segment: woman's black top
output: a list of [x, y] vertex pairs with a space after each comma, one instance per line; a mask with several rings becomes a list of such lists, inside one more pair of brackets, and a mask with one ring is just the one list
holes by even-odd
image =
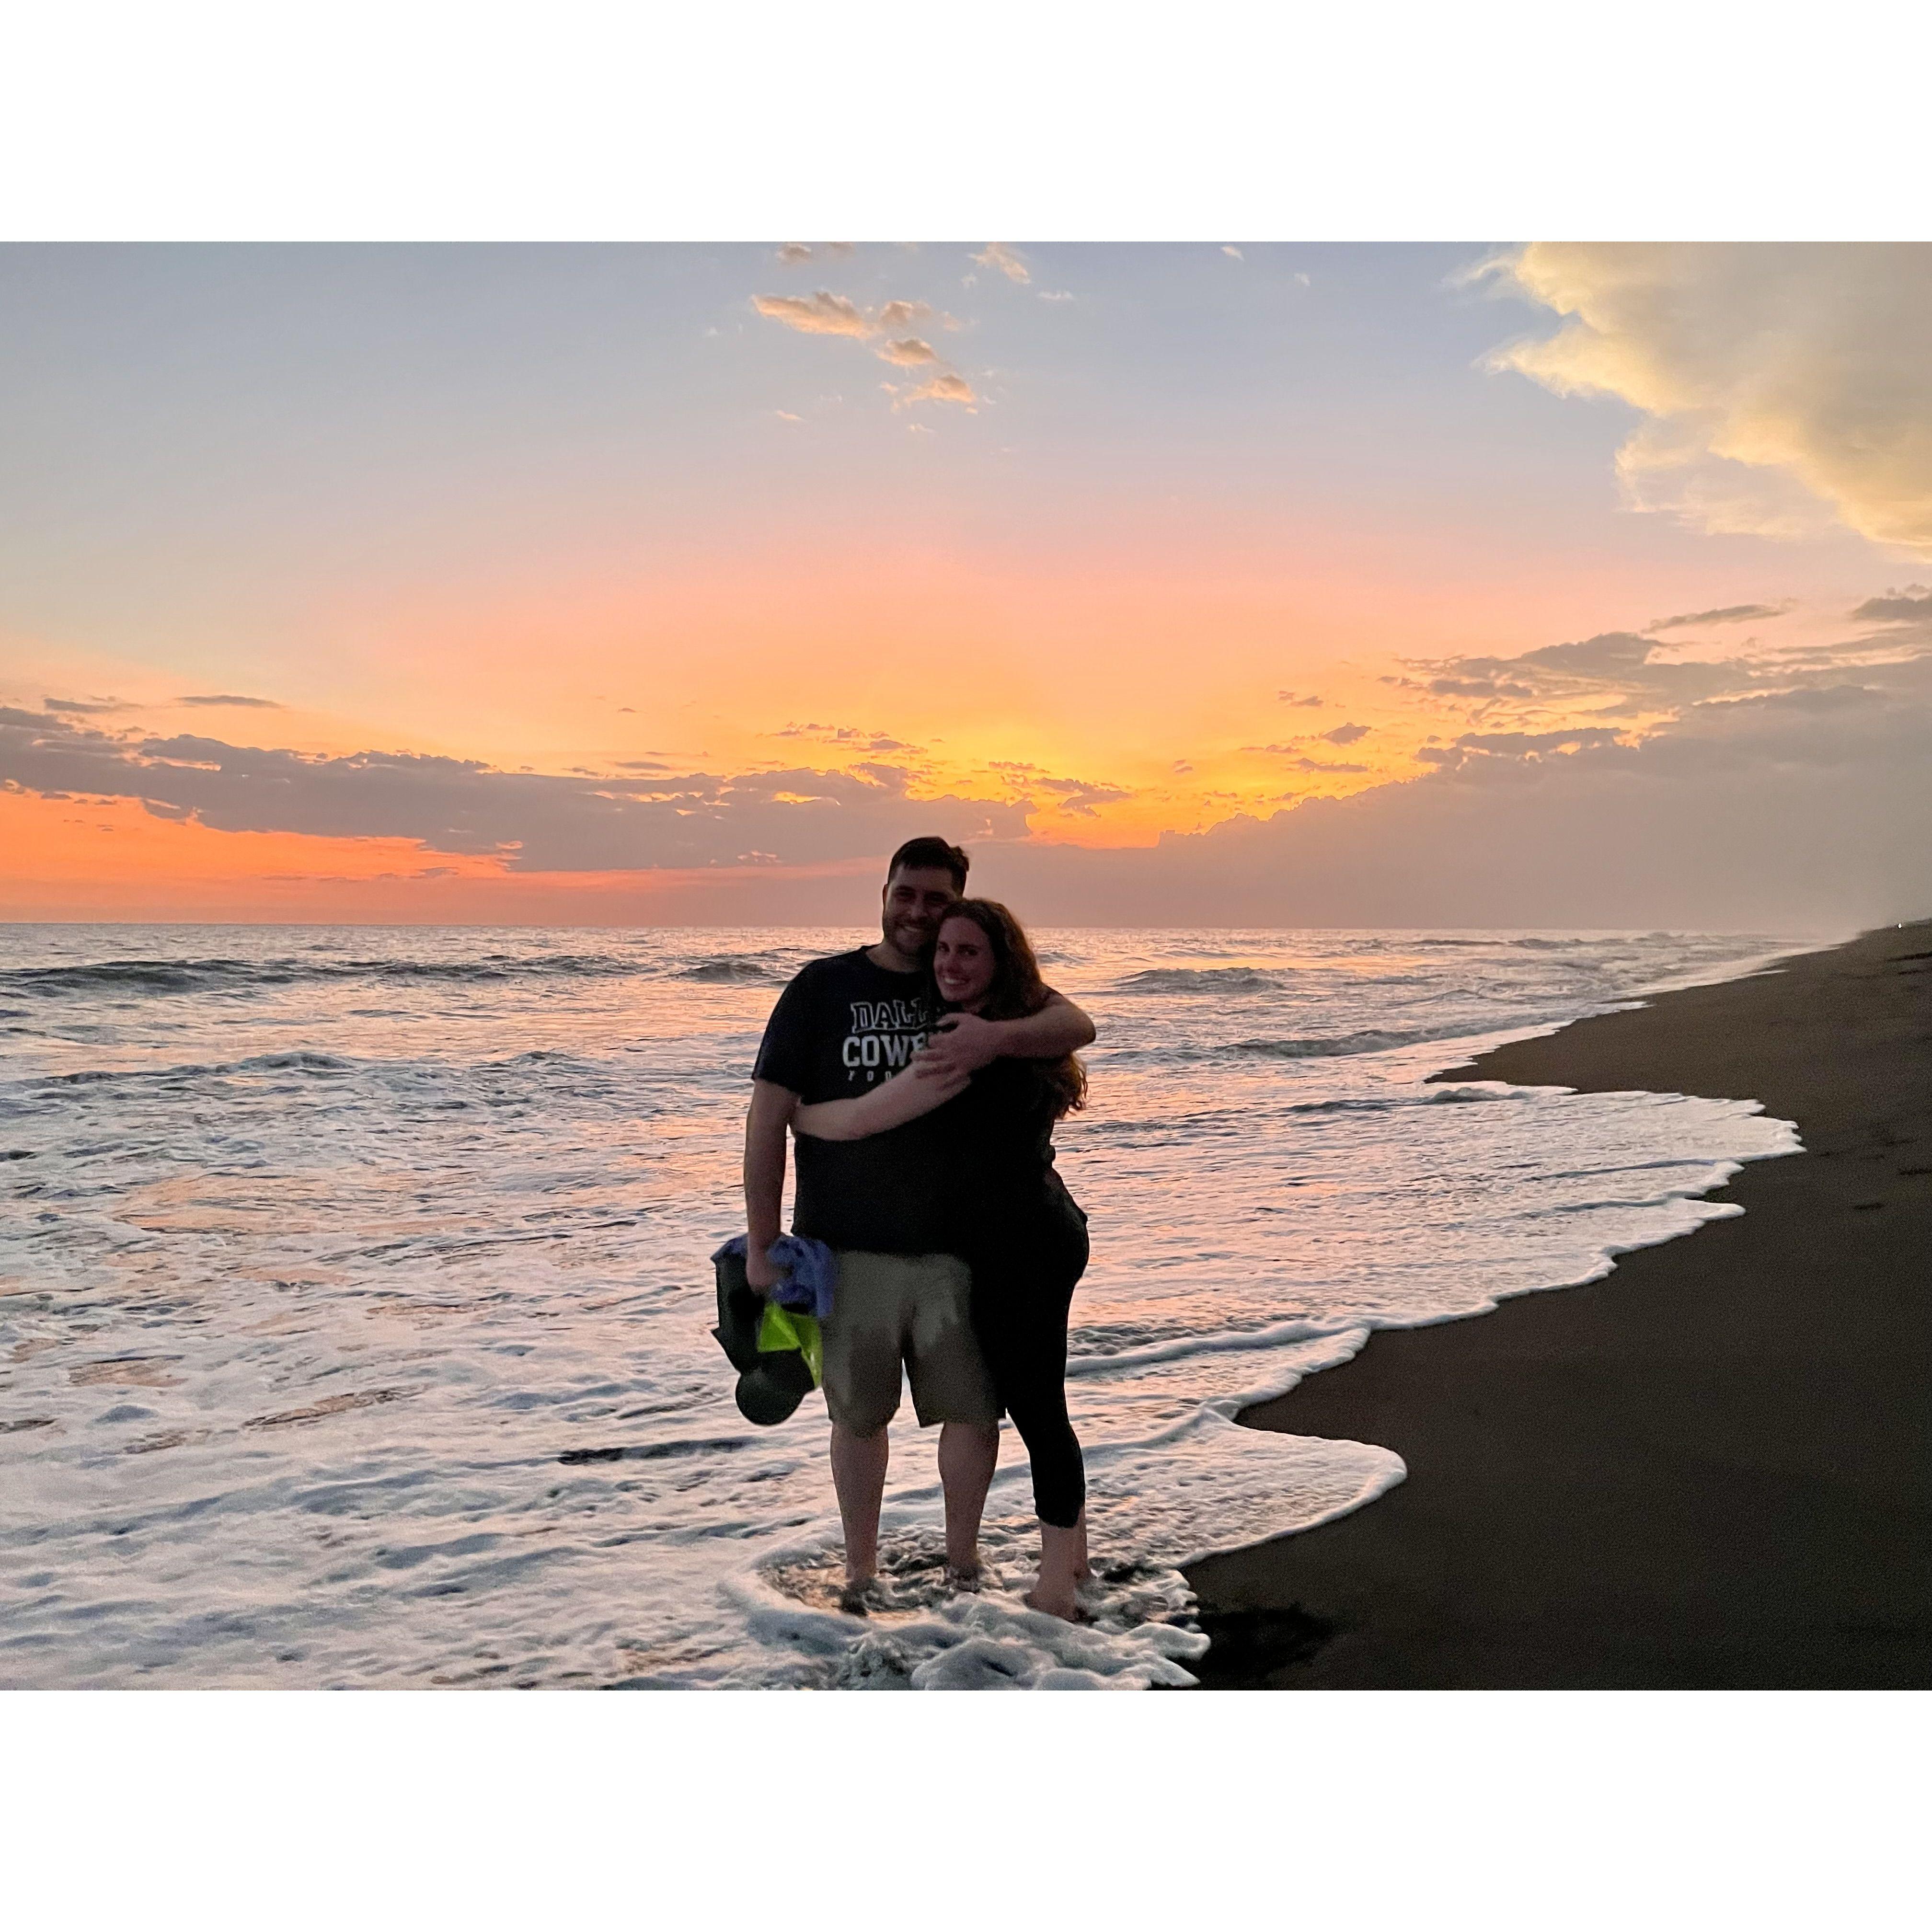
[[1003, 1057], [974, 1073], [969, 1088], [939, 1112], [948, 1171], [946, 1183], [957, 1251], [964, 1254], [1051, 1241], [1074, 1220], [1083, 1224], [1086, 1217], [1070, 1196], [1055, 1168], [1052, 1136], [1057, 1117], [1055, 1097], [1039, 1062]]

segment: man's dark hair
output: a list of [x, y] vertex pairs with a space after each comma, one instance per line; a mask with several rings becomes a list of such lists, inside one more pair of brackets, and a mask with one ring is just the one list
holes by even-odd
[[923, 836], [907, 841], [893, 854], [888, 866], [887, 880], [902, 868], [947, 870], [952, 875], [956, 891], [964, 892], [970, 862], [964, 850], [937, 836]]

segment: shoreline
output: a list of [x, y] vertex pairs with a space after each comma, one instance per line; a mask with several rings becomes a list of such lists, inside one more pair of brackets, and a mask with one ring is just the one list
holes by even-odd
[[1480, 1318], [1375, 1334], [1358, 1357], [1240, 1414], [1244, 1426], [1380, 1444], [1402, 1456], [1408, 1479], [1347, 1517], [1187, 1566], [1214, 1646], [1195, 1668], [1207, 1688], [1920, 1688], [1932, 1685], [1932, 920], [1887, 928], [1735, 979], [1658, 994], [1647, 1004], [1503, 1046], [1432, 1078], [1753, 1099], [1797, 1126], [1805, 1152], [1748, 1165], [1709, 1197], [1744, 1208], [1682, 1238], [1624, 1255], [1600, 1281], [1510, 1299]]

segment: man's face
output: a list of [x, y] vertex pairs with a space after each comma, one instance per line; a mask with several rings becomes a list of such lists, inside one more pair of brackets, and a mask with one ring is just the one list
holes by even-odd
[[882, 932], [884, 942], [910, 961], [922, 960], [932, 950], [944, 912], [959, 897], [950, 872], [945, 869], [903, 868], [892, 872], [883, 891]]

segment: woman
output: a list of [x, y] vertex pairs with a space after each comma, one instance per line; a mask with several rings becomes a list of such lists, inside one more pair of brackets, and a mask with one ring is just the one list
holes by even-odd
[[[1055, 1168], [1052, 1131], [1058, 1118], [1084, 1104], [1086, 1077], [1072, 1055], [1053, 1063], [1001, 1058], [963, 1082], [898, 1075], [862, 1096], [799, 1108], [795, 1130], [825, 1138], [864, 1138], [940, 1108], [956, 1246], [972, 1268], [974, 1324], [1000, 1398], [1028, 1450], [1042, 1545], [1038, 1582], [1024, 1600], [1034, 1607], [1070, 1620], [1078, 1616], [1077, 1586], [1088, 1574], [1082, 1453], [1066, 1412], [1064, 1384], [1070, 1297], [1089, 1258], [1085, 1215], [1069, 1195]], [[992, 900], [964, 899], [949, 910], [938, 934], [933, 969], [939, 999], [948, 1010], [998, 1020], [1028, 1016], [1048, 998], [1032, 947], [1013, 914]]]

